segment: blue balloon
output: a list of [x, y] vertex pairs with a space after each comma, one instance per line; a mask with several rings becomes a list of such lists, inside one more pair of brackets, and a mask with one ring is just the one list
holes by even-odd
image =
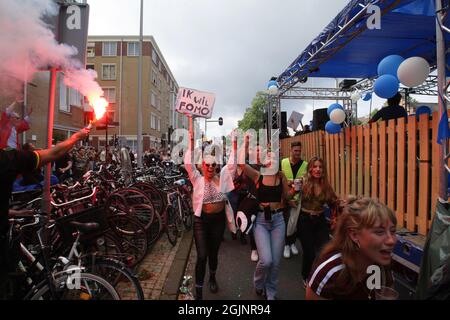
[[372, 94], [369, 92], [367, 92], [362, 98], [363, 101], [368, 101], [372, 99]]
[[325, 129], [327, 133], [331, 134], [335, 134], [340, 133], [341, 129], [341, 126], [330, 121], [328, 121], [325, 126]]
[[339, 109], [344, 110], [343, 106], [337, 103], [333, 103], [335, 104], [332, 104], [328, 107], [327, 112], [329, 118], [331, 113], [334, 109]]
[[419, 107], [416, 110], [416, 117], [418, 117], [422, 114], [426, 114], [431, 115], [432, 113], [432, 112], [430, 108], [430, 107], [424, 105]]
[[267, 88], [270, 88], [272, 86], [277, 86], [278, 88], [278, 84], [277, 81], [273, 80], [269, 81], [269, 82], [267, 86]]
[[400, 65], [404, 60], [404, 58], [398, 55], [389, 55], [382, 59], [378, 65], [377, 70], [379, 76], [386, 74], [389, 74], [394, 76], [397, 77], [397, 72], [398, 68]]
[[387, 99], [393, 97], [398, 92], [399, 86], [399, 82], [397, 78], [392, 75], [388, 74], [386, 74], [381, 76], [377, 79], [376, 80], [374, 84], [374, 91], [379, 97]]

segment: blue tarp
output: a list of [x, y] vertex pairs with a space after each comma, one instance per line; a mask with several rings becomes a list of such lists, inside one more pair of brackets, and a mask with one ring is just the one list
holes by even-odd
[[[316, 77], [345, 78], [370, 78], [376, 76], [377, 65], [386, 55], [397, 54], [406, 58], [414, 56], [420, 56], [426, 59], [433, 67], [436, 63], [436, 22], [434, 4], [434, 0], [390, 0], [380, 1], [376, 4], [381, 8], [382, 13], [381, 20], [381, 29], [367, 30], [367, 16], [359, 19], [335, 41], [326, 48], [329, 49], [341, 47], [337, 52], [331, 54], [327, 51], [321, 54], [327, 61], [306, 62], [310, 57], [309, 53], [321, 43], [325, 43], [330, 33], [335, 34], [346, 20], [353, 17], [362, 9], [362, 5], [375, 2], [368, 0], [352, 0], [323, 31], [278, 78], [279, 83], [283, 83], [297, 71], [296, 76], [300, 78], [305, 76]], [[348, 35], [356, 31], [361, 33], [356, 33], [354, 37], [350, 39]], [[446, 41], [450, 42], [450, 35], [446, 34]], [[318, 71], [311, 71], [317, 67]], [[448, 21], [444, 24], [448, 27]]]

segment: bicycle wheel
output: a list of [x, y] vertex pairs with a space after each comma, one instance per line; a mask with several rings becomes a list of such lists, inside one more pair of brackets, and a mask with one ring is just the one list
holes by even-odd
[[152, 224], [148, 230], [147, 229], [148, 240], [148, 244], [149, 246], [153, 245], [160, 236], [163, 229], [163, 222], [160, 214], [156, 211], [155, 210], [155, 215]]
[[172, 206], [168, 206], [166, 209], [165, 216], [165, 222], [166, 226], [165, 227], [169, 242], [174, 246], [176, 245], [177, 240], [179, 231], [178, 230], [177, 223], [176, 221], [179, 216], [178, 212], [176, 212]]
[[134, 217], [138, 219], [143, 225], [147, 231], [150, 227], [154, 219], [155, 211], [153, 207], [147, 204], [133, 204], [129, 206], [129, 213]]
[[184, 195], [181, 199], [182, 210], [183, 218], [183, 222], [186, 229], [186, 230], [190, 230], [192, 228], [193, 220], [193, 212], [192, 207], [190, 204], [190, 199], [187, 199]]
[[163, 196], [161, 191], [151, 184], [146, 182], [139, 182], [132, 185], [133, 188], [136, 188], [142, 191], [150, 198], [154, 208], [156, 212], [158, 212], [161, 216], [166, 205], [166, 201], [164, 196]]
[[120, 297], [112, 285], [99, 276], [88, 273], [81, 272], [72, 276], [72, 280], [68, 279], [69, 275], [64, 275], [54, 280], [55, 291], [52, 295], [49, 285], [44, 282], [44, 285], [40, 288], [31, 296], [30, 300], [120, 300]]
[[112, 231], [116, 234], [117, 238], [120, 242], [125, 252], [133, 257], [133, 261], [130, 262], [130, 266], [134, 267], [144, 258], [147, 252], [148, 244], [147, 232], [141, 223], [136, 219], [132, 217], [125, 214], [116, 215], [109, 218], [111, 222]]
[[83, 265], [88, 272], [100, 276], [112, 284], [122, 300], [144, 300], [144, 296], [142, 288], [139, 281], [134, 272], [119, 260], [93, 255], [91, 255], [84, 258]]

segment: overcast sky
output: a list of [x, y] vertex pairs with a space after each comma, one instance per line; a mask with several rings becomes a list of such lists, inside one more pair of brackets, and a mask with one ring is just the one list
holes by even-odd
[[[251, 102], [257, 91], [264, 90], [271, 76], [276, 76], [283, 72], [287, 67], [339, 12], [347, 4], [349, 0], [282, 0], [278, 1], [258, 0], [144, 0], [144, 35], [153, 35], [179, 85], [215, 93], [216, 99], [213, 115], [213, 119], [224, 117], [224, 127], [219, 127], [217, 123], [208, 123], [208, 136], [218, 136], [230, 131], [243, 116], [246, 107], [250, 106]], [[89, 35], [139, 35], [139, 0], [88, 0], [90, 8]], [[282, 103], [282, 110], [288, 112], [288, 118], [292, 109], [305, 114], [304, 124], [312, 120], [312, 108], [327, 107], [331, 102], [296, 100]], [[335, 87], [335, 79], [317, 79], [309, 81], [311, 85]], [[365, 103], [360, 105], [360, 114], [369, 113], [369, 104]], [[374, 100], [374, 107], [384, 101]]]

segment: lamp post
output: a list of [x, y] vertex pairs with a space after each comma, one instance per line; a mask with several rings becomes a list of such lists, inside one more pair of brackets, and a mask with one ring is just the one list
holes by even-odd
[[143, 44], [143, 0], [140, 0], [140, 21], [139, 50], [138, 73], [138, 96], [137, 119], [137, 164], [139, 168], [142, 168], [142, 155], [143, 151], [142, 140], [142, 85], [142, 70], [143, 60], [142, 54]]

